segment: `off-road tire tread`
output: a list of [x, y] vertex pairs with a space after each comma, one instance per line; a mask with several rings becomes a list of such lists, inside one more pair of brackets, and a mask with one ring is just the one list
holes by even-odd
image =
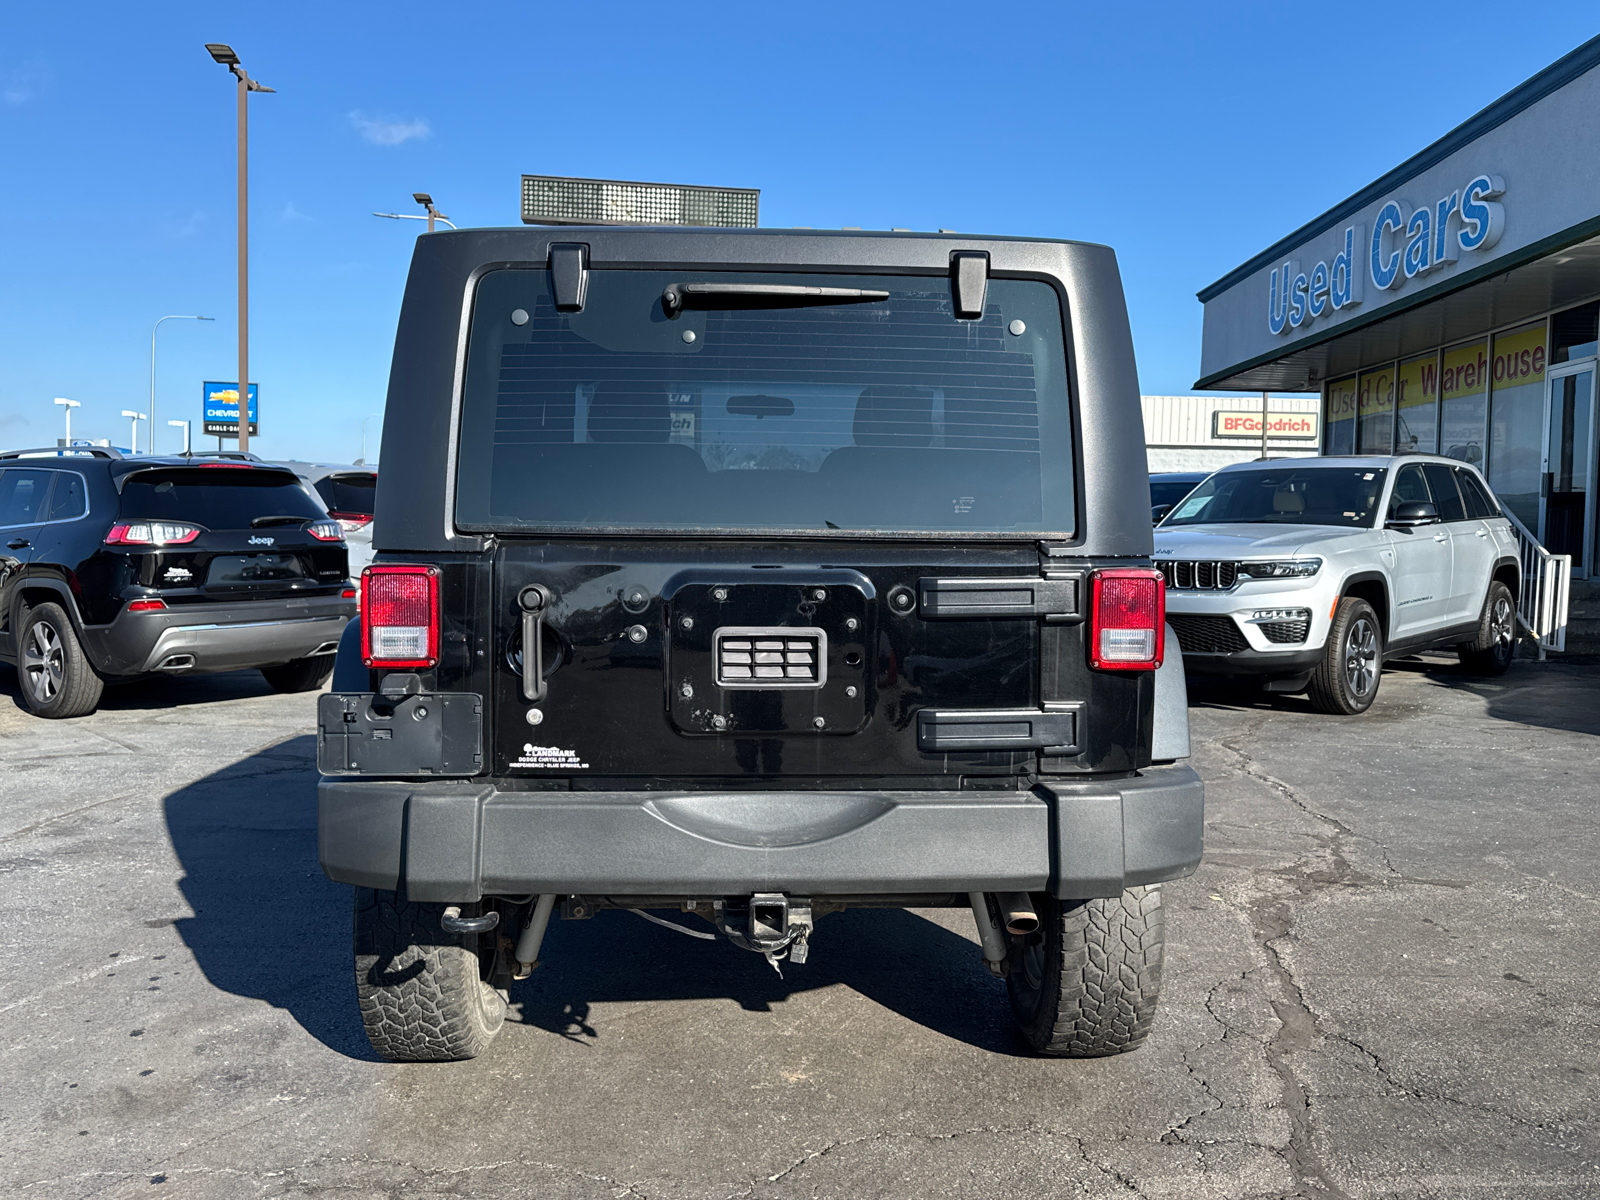
[[1328, 714], [1349, 716], [1358, 715], [1371, 707], [1381, 686], [1383, 645], [1379, 643], [1378, 675], [1371, 696], [1365, 706], [1353, 703], [1345, 684], [1343, 655], [1342, 648], [1346, 632], [1363, 610], [1369, 614], [1381, 637], [1382, 626], [1370, 604], [1358, 597], [1346, 596], [1341, 599], [1330, 627], [1323, 654], [1312, 673], [1307, 689], [1307, 696], [1317, 710]]
[[[47, 719], [68, 719], [86, 715], [94, 711], [102, 697], [104, 682], [89, 662], [77, 638], [68, 614], [59, 604], [46, 602], [31, 607], [23, 621], [16, 644], [18, 678], [22, 699], [32, 714]], [[41, 708], [33, 700], [23, 664], [23, 644], [35, 623], [49, 619], [60, 634], [63, 647], [64, 678], [62, 688], [50, 704]]]
[[479, 957], [462, 936], [445, 933], [439, 923], [444, 905], [404, 902], [393, 892], [357, 888], [354, 907], [354, 951], [357, 998], [366, 1034], [376, 1054], [392, 1061], [450, 1061], [473, 1058], [485, 1050], [504, 1022], [506, 1004], [480, 976]]
[[[1494, 677], [1504, 674], [1515, 656], [1516, 632], [1515, 620], [1516, 600], [1503, 580], [1492, 580], [1487, 590], [1480, 616], [1478, 635], [1473, 641], [1460, 643], [1456, 647], [1462, 666], [1470, 673], [1481, 676]], [[1497, 591], [1504, 591], [1513, 611], [1512, 653], [1502, 665], [1497, 661], [1493, 652], [1492, 613]]]
[[282, 693], [296, 693], [319, 689], [333, 672], [336, 655], [327, 654], [298, 659], [274, 666], [260, 668], [261, 673], [269, 685], [276, 691]]
[[1019, 967], [1007, 979], [1020, 1030], [1034, 1050], [1045, 1056], [1079, 1058], [1111, 1056], [1137, 1049], [1148, 1036], [1157, 1011], [1164, 959], [1164, 917], [1161, 884], [1129, 888], [1118, 897], [1065, 903], [1038, 894], [1033, 899], [1043, 922], [1054, 922], [1058, 935], [1045, 926], [1045, 958], [1043, 981], [1037, 997], [1028, 993]]

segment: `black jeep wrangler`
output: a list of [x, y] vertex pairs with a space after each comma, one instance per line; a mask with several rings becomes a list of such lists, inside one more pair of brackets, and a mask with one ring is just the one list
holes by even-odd
[[815, 921], [850, 906], [971, 907], [988, 967], [1006, 980], [1021, 1035], [1042, 1054], [1091, 1057], [1135, 1048], [1151, 1028], [1162, 968], [1161, 882], [1191, 873], [1201, 857], [1203, 789], [1188, 756], [1184, 679], [1151, 555], [1148, 485], [1133, 351], [1115, 257], [1107, 247], [1057, 241], [920, 235], [624, 228], [451, 231], [419, 238], [401, 313], [385, 420], [374, 561], [319, 710], [319, 843], [326, 874], [355, 886], [354, 951], [359, 1004], [374, 1050], [397, 1061], [478, 1055], [500, 1027], [510, 986], [535, 968], [548, 922], [622, 907], [715, 933], [773, 962], [804, 963]]

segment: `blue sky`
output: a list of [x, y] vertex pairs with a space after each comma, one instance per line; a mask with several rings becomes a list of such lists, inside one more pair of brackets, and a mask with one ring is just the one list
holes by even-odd
[[1122, 266], [1145, 393], [1185, 393], [1198, 373], [1201, 310], [1195, 291], [1394, 165], [1598, 31], [1593, 4], [1541, 3], [1536, 19], [1508, 21], [1503, 4], [1453, 3], [1437, 18], [1403, 5], [1157, 4], [488, 4], [419, 6], [278, 3], [9, 5], [0, 41], [0, 444], [51, 443], [62, 428], [56, 395], [80, 400], [73, 433], [127, 442], [123, 408], [148, 409], [151, 324], [165, 313], [211, 314], [216, 322], [167, 322], [159, 333], [159, 449], [182, 444], [167, 418], [199, 419], [200, 383], [234, 374], [234, 88], [202, 43], [228, 41], [275, 94], [252, 98], [252, 375], [262, 388], [262, 454], [340, 460], [360, 454], [363, 419], [382, 411], [398, 305], [418, 223], [375, 219], [371, 211], [414, 211], [410, 193], [427, 190], [460, 225], [514, 225], [521, 172], [760, 187], [763, 225], [902, 227], [1087, 239], [1115, 246]]

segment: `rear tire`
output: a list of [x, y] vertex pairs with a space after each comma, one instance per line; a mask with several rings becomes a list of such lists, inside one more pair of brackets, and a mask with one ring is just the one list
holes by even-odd
[[18, 642], [17, 671], [23, 700], [30, 712], [43, 718], [56, 719], [79, 717], [94, 711], [102, 695], [104, 684], [85, 656], [65, 610], [54, 602], [45, 602], [31, 608], [22, 622]]
[[1311, 676], [1307, 691], [1313, 706], [1322, 712], [1338, 715], [1357, 715], [1366, 711], [1374, 701], [1380, 684], [1383, 658], [1383, 634], [1376, 614], [1367, 601], [1347, 595], [1340, 600], [1330, 627], [1323, 655]]
[[1149, 1033], [1158, 1003], [1164, 956], [1164, 917], [1160, 884], [1127, 889], [1117, 898], [1062, 902], [1044, 893], [1031, 896], [1041, 922], [1039, 931], [1025, 938], [1012, 937], [1009, 953], [1013, 964], [1007, 983], [1013, 1013], [1022, 1036], [1035, 1051], [1046, 1056], [1079, 1058], [1108, 1056], [1137, 1049]]
[[479, 935], [447, 934], [439, 924], [445, 905], [403, 902], [396, 893], [357, 887], [354, 911], [354, 955], [358, 1003], [368, 1040], [379, 1055], [392, 1061], [450, 1061], [473, 1058], [485, 1050], [505, 1021], [506, 1003], [487, 981], [477, 945]]
[[275, 666], [261, 668], [261, 673], [269, 685], [276, 691], [283, 693], [293, 693], [317, 690], [323, 685], [332, 673], [336, 657], [333, 653], [294, 660]]
[[1514, 658], [1516, 634], [1516, 607], [1510, 589], [1500, 580], [1490, 582], [1481, 615], [1478, 635], [1475, 640], [1458, 644], [1457, 649], [1463, 667], [1470, 672], [1482, 676], [1498, 676], [1505, 673]]

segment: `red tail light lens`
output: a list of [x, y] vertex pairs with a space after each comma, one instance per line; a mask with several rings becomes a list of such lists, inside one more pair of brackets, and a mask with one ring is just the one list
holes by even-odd
[[130, 602], [127, 606], [127, 612], [139, 612], [164, 610], [167, 606], [163, 600], [156, 599], [138, 600]]
[[1165, 582], [1159, 571], [1153, 568], [1115, 568], [1093, 572], [1092, 579], [1090, 634], [1091, 667], [1104, 670], [1149, 670], [1161, 667], [1164, 652]]
[[437, 664], [439, 639], [438, 568], [422, 566], [385, 564], [368, 567], [363, 573], [361, 583], [362, 646], [364, 663], [373, 669], [431, 667]]
[[363, 528], [373, 520], [373, 514], [367, 513], [356, 513], [337, 511], [330, 511], [329, 515], [338, 521], [346, 533], [353, 533]]
[[202, 530], [198, 527], [184, 523], [161, 521], [116, 522], [105, 537], [105, 545], [181, 545], [193, 542]]

